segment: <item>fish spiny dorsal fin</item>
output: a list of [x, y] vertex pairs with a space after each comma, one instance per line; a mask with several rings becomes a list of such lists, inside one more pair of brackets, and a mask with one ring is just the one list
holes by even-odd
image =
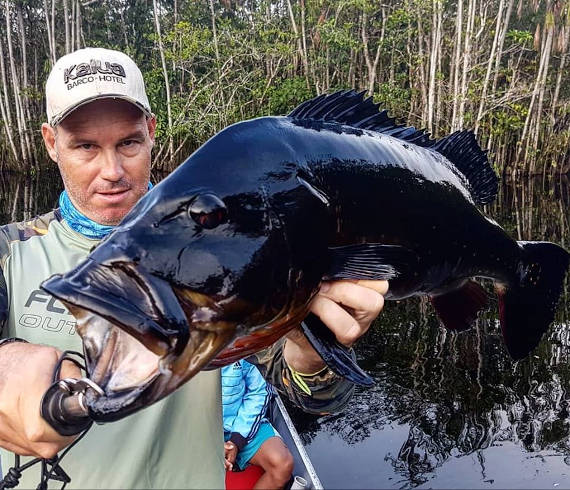
[[391, 136], [425, 148], [429, 148], [446, 157], [465, 177], [469, 183], [472, 196], [475, 202], [479, 204], [486, 204], [492, 202], [497, 193], [498, 187], [498, 180], [488, 161], [486, 153], [479, 146], [472, 131], [456, 132], [439, 140], [431, 139], [427, 132], [396, 123], [394, 118], [389, 117], [386, 110], [379, 111], [379, 104], [374, 103], [372, 97], [364, 98], [365, 91], [359, 92], [352, 90], [346, 90], [327, 95], [323, 94], [313, 99], [303, 102], [287, 116], [299, 120], [315, 120], [325, 122], [333, 122], [358, 128], [370, 130]]
[[366, 91], [358, 92], [350, 90], [336, 92], [330, 95], [321, 95], [303, 103], [291, 112], [288, 116], [298, 120], [317, 120], [325, 122], [335, 122], [349, 126], [381, 132], [413, 143], [419, 146], [429, 147], [435, 143], [425, 131], [406, 126], [402, 124], [397, 124], [394, 118], [389, 117], [386, 110], [379, 111], [379, 104], [374, 103], [372, 97], [364, 98]]
[[497, 195], [498, 189], [498, 179], [488, 160], [486, 151], [481, 150], [472, 131], [468, 130], [458, 131], [436, 141], [431, 148], [444, 156], [455, 165], [456, 168], [465, 176], [469, 183], [471, 188], [471, 194], [475, 202], [481, 205], [491, 203]]

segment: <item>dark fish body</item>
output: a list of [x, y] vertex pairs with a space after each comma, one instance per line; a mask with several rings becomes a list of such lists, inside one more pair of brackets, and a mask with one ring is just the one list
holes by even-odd
[[[42, 287], [66, 304], [78, 318], [79, 331], [83, 338], [91, 377], [105, 389], [106, 396], [89, 400], [94, 420], [118, 419], [165, 396], [201, 369], [227, 364], [273, 343], [307, 316], [309, 306], [323, 279], [389, 279], [390, 289], [386, 299], [400, 299], [415, 295], [429, 295], [444, 325], [455, 330], [466, 329], [486, 303], [486, 295], [472, 277], [486, 277], [495, 281], [499, 293], [501, 322], [508, 350], [516, 359], [525, 356], [537, 343], [552, 320], [570, 255], [555, 244], [513, 241], [500, 226], [485, 217], [475, 205], [491, 202], [497, 190], [497, 179], [470, 132], [460, 132], [434, 142], [422, 132], [399, 126], [358, 93], [344, 92], [306, 102], [287, 117], [266, 117], [234, 124], [212, 138], [137, 204], [113, 233], [96, 248], [82, 265], [62, 276], [52, 277]], [[358, 382], [366, 378], [318, 327], [305, 330], [309, 338], [333, 369]], [[132, 369], [133, 352], [140, 353], [137, 369]], [[116, 351], [130, 352], [129, 362]]]

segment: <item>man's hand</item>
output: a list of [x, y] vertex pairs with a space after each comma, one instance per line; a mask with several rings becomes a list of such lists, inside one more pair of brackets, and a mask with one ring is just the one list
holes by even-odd
[[[55, 456], [59, 451], [71, 443], [76, 437], [61, 437], [40, 415], [40, 407], [42, 396], [51, 384], [55, 366], [59, 359], [61, 352], [53, 347], [17, 342], [0, 346], [0, 446], [17, 454], [48, 458]], [[70, 362], [63, 362], [60, 378], [81, 378], [81, 371]]]
[[[384, 296], [388, 290], [388, 281], [357, 280], [353, 281], [344, 280], [324, 283], [311, 306], [311, 312], [317, 315], [326, 326], [333, 332], [340, 343], [348, 347], [352, 346], [368, 329], [374, 320], [382, 310], [384, 303]], [[299, 329], [295, 329], [288, 335], [284, 350], [285, 358], [290, 367], [299, 372], [304, 373], [316, 372], [324, 367], [324, 363]]]
[[235, 462], [238, 452], [238, 448], [232, 441], [228, 441], [224, 443], [225, 463], [225, 469], [231, 471]]

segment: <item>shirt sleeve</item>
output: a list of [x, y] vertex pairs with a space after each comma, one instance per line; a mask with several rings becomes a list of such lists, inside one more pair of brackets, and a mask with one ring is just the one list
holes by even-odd
[[245, 386], [246, 390], [232, 427], [232, 432], [229, 440], [235, 443], [240, 450], [254, 437], [258, 430], [261, 422], [265, 415], [270, 396], [266, 382], [254, 364], [243, 362]]
[[284, 337], [271, 346], [250, 356], [247, 360], [256, 365], [266, 380], [298, 407], [309, 413], [318, 414], [326, 414], [340, 411], [348, 403], [354, 392], [354, 386], [351, 382], [336, 374], [327, 367], [315, 373], [299, 373], [290, 368], [284, 358], [283, 349], [285, 342]]
[[6, 282], [2, 273], [2, 269], [0, 267], [0, 338], [4, 337], [3, 336], [3, 332], [5, 324], [7, 320], [8, 310], [8, 296]]
[[0, 338], [5, 336], [4, 328], [7, 321], [8, 311], [8, 295], [7, 284], [2, 269], [2, 265], [4, 261], [4, 258], [7, 254], [9, 250], [9, 238], [6, 234], [3, 226], [0, 230]]

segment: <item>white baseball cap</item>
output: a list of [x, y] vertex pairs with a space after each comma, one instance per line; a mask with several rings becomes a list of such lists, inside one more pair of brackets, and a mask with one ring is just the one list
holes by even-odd
[[123, 99], [135, 105], [147, 116], [153, 117], [145, 89], [144, 81], [141, 72], [133, 60], [123, 52], [101, 48], [85, 48], [70, 53], [58, 59], [50, 72], [46, 85], [46, 101], [48, 122], [52, 127], [58, 124], [73, 111], [83, 105], [98, 99], [109, 98]]

